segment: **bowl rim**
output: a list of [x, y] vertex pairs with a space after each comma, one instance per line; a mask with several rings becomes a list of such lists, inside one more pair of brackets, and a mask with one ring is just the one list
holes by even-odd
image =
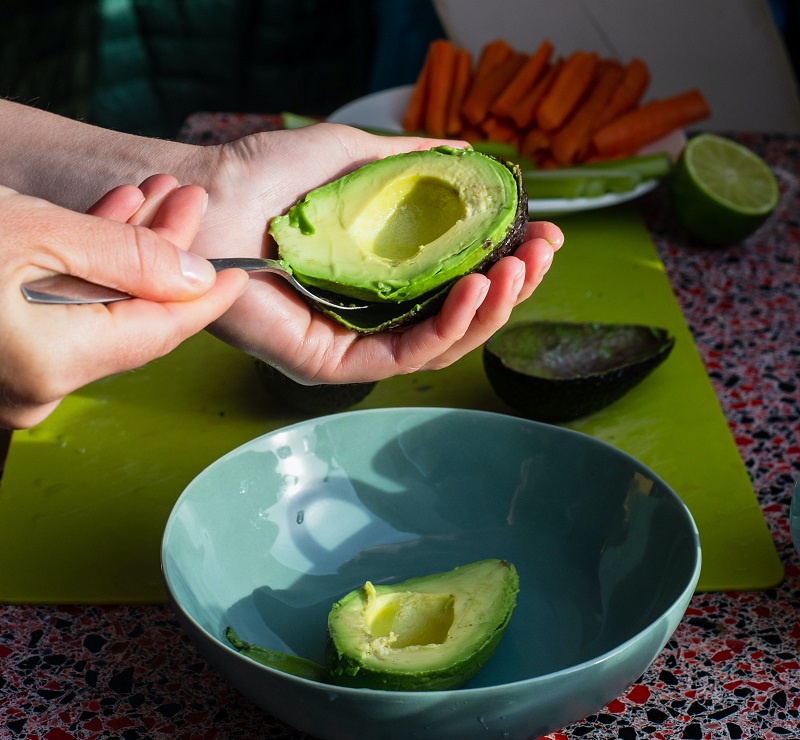
[[169, 532], [179, 507], [191, 486], [209, 469], [236, 455], [244, 449], [278, 433], [287, 433], [311, 424], [316, 424], [344, 416], [393, 414], [430, 414], [438, 416], [454, 413], [471, 416], [502, 417], [525, 426], [534, 426], [556, 434], [581, 438], [585, 441], [599, 446], [630, 461], [662, 486], [688, 524], [692, 542], [693, 567], [691, 575], [684, 587], [656, 617], [626, 640], [598, 655], [558, 670], [523, 679], [484, 686], [421, 692], [427, 695], [443, 697], [450, 695], [469, 698], [525, 685], [535, 687], [537, 683], [568, 676], [612, 659], [640, 640], [669, 614], [691, 599], [699, 579], [702, 561], [702, 552], [698, 529], [689, 508], [669, 484], [637, 458], [607, 442], [577, 430], [499, 412], [447, 407], [407, 406], [347, 410], [317, 417], [311, 417], [267, 432], [237, 446], [213, 461], [197, 474], [185, 487], [174, 503], [164, 528], [160, 551], [160, 569], [169, 602], [198, 634], [212, 638], [212, 644], [240, 660], [253, 665], [277, 678], [328, 691], [341, 691], [346, 695], [363, 696], [365, 692], [376, 695], [389, 695], [398, 701], [420, 695], [420, 691], [392, 691], [323, 683], [285, 672], [254, 661], [206, 630], [179, 602], [171, 585], [166, 560]]

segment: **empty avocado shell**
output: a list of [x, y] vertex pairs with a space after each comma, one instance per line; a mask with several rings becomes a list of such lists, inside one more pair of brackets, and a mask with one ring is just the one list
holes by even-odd
[[277, 244], [280, 259], [289, 266], [295, 278], [319, 295], [340, 304], [366, 304], [366, 308], [341, 312], [325, 306], [312, 305], [338, 322], [361, 333], [373, 333], [414, 323], [438, 311], [452, 284], [467, 273], [484, 272], [500, 258], [515, 251], [524, 238], [528, 219], [527, 196], [518, 165], [474, 150], [440, 147], [395, 155], [368, 164], [303, 196], [286, 214], [273, 219], [268, 230]]
[[317, 415], [323, 415], [342, 411], [364, 400], [372, 391], [377, 384], [376, 382], [337, 384], [304, 385], [295, 381], [273, 366], [256, 358], [255, 363], [257, 376], [267, 391], [283, 404], [295, 411]]
[[644, 379], [648, 374], [666, 359], [674, 346], [674, 337], [665, 329], [641, 325], [537, 321], [508, 324], [485, 343], [483, 351], [484, 368], [491, 385], [499, 397], [528, 418], [551, 423], [566, 422], [588, 415], [616, 401]]

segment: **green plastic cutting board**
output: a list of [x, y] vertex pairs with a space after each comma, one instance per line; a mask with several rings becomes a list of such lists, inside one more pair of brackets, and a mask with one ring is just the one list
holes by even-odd
[[[214, 459], [247, 440], [300, 418], [273, 410], [272, 400], [259, 385], [251, 359], [203, 333], [185, 343], [169, 356], [133, 372], [98, 382], [68, 397], [48, 420], [32, 430], [14, 432], [0, 493], [0, 599], [9, 602], [151, 602], [165, 599], [159, 568], [160, 537], [171, 506], [186, 484]], [[547, 278], [534, 297], [516, 310], [514, 319], [530, 318], [638, 322], [667, 327], [678, 340], [669, 360], [619, 402], [571, 426], [602, 439], [635, 456], [666, 480], [687, 503], [698, 525], [704, 557], [699, 590], [762, 589], [779, 583], [784, 573], [751, 484], [659, 258], [634, 206], [621, 207], [559, 218], [567, 239]], [[495, 396], [486, 379], [479, 349], [449, 368], [381, 382], [361, 407], [422, 405], [460, 407], [512, 412]]]

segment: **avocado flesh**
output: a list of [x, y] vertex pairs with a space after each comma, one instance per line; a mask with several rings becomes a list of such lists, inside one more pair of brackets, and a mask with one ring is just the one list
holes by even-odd
[[485, 343], [483, 353], [484, 368], [491, 385], [500, 398], [529, 418], [550, 423], [566, 422], [594, 413], [619, 399], [642, 381], [669, 356], [676, 340], [666, 329], [642, 325], [583, 322], [533, 321], [506, 325]]
[[463, 150], [442, 146], [428, 150], [394, 155], [368, 164], [309, 193], [284, 215], [273, 219], [268, 230], [277, 243], [279, 255], [303, 284], [361, 301], [398, 304], [421, 299], [468, 273], [481, 268], [495, 251], [504, 247], [506, 253], [520, 244], [525, 229], [519, 229], [520, 201], [524, 203], [524, 215], [527, 222], [527, 200], [518, 167], [470, 149]]
[[349, 686], [391, 690], [447, 690], [463, 686], [476, 674], [494, 652], [514, 609], [519, 588], [518, 575], [513, 565], [503, 560], [487, 559], [459, 567], [452, 571], [415, 578], [391, 585], [374, 585], [370, 582], [345, 596], [333, 606], [328, 619], [327, 664], [333, 682]]

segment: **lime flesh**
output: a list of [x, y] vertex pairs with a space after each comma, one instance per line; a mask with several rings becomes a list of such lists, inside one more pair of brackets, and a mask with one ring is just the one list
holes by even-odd
[[703, 134], [690, 139], [675, 167], [670, 183], [673, 208], [679, 221], [692, 236], [708, 244], [721, 245], [739, 242], [756, 231], [777, 206], [780, 195], [777, 180], [767, 164], [757, 155], [747, 148], [729, 139], [711, 134]]

